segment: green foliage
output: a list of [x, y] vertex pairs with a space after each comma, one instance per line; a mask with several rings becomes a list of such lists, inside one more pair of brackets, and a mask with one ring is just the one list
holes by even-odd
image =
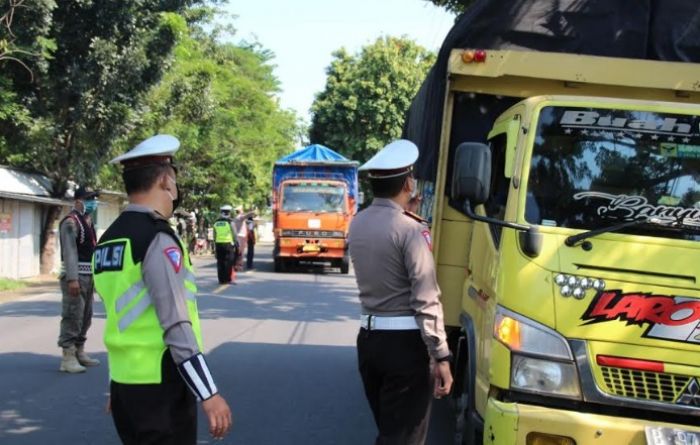
[[436, 5], [444, 8], [449, 11], [458, 15], [464, 12], [475, 0], [426, 0]]
[[26, 287], [27, 283], [25, 281], [8, 279], [4, 278], [0, 278], [0, 291], [8, 291], [20, 289]]
[[[33, 78], [19, 65], [6, 63], [0, 74], [0, 81], [12, 87], [15, 103], [20, 103], [23, 109], [0, 113], [0, 138], [7, 143], [0, 153], [0, 161], [45, 172], [53, 179], [55, 196], [62, 196], [69, 180], [92, 183], [99, 165], [103, 163], [114, 141], [130, 131], [129, 122], [139, 108], [145, 93], [159, 81], [168, 64], [172, 48], [187, 29], [186, 21], [179, 15], [200, 1], [192, 0], [175, 0], [164, 2], [157, 0], [91, 0], [51, 2], [44, 0], [29, 3], [15, 12], [14, 41], [16, 45], [29, 45], [32, 59], [26, 64], [32, 67]], [[16, 118], [21, 110], [27, 114], [25, 119]]]
[[[46, 62], [50, 57], [56, 46], [54, 41], [47, 37], [50, 29], [51, 13], [56, 4], [51, 0], [36, 0], [27, 2], [23, 0], [9, 0], [0, 7], [0, 125], [5, 122], [15, 122], [21, 125], [25, 125], [29, 122], [27, 105], [21, 102], [15, 89], [12, 77], [18, 76], [25, 81], [31, 81], [35, 75], [46, 71], [47, 66]], [[19, 150], [10, 161], [7, 144], [0, 131], [0, 162], [17, 162], [22, 163], [25, 158]]]
[[401, 135], [405, 115], [427, 72], [435, 59], [435, 55], [408, 39], [388, 37], [379, 39], [374, 43], [363, 48], [359, 54], [352, 56], [342, 49], [333, 54], [334, 59], [327, 71], [327, 81], [325, 89], [317, 96], [312, 106], [313, 116], [310, 131], [311, 143], [320, 143], [338, 151], [354, 160], [364, 162], [385, 144]]
[[[124, 151], [146, 137], [159, 133], [169, 133], [177, 136], [182, 144], [175, 158], [179, 168], [178, 181], [182, 189], [183, 208], [217, 209], [222, 203], [263, 206], [269, 194], [273, 162], [291, 150], [296, 129], [295, 115], [280, 109], [275, 96], [279, 89], [270, 64], [272, 54], [255, 44], [234, 45], [218, 43], [212, 36], [195, 30], [193, 36], [183, 38], [176, 48], [173, 64], [163, 79], [148, 95], [146, 109], [135, 124], [135, 130], [117, 146], [113, 154]], [[102, 181], [115, 187], [119, 182], [114, 167], [104, 167], [102, 173]]]

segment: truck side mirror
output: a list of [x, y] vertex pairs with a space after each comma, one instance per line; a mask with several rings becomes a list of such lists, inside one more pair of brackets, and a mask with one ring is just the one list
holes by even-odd
[[452, 199], [459, 202], [467, 200], [473, 205], [478, 205], [486, 202], [490, 193], [491, 173], [491, 152], [486, 144], [480, 143], [470, 142], [460, 143], [456, 150], [453, 173], [451, 195]]

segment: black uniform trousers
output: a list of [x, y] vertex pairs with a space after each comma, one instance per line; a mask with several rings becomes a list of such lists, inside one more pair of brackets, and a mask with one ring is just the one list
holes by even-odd
[[232, 270], [236, 256], [236, 250], [235, 246], [229, 243], [216, 243], [216, 250], [217, 270], [218, 280], [220, 284], [229, 283], [231, 282], [231, 276]]
[[247, 255], [246, 262], [246, 267], [248, 270], [253, 269], [254, 265], [254, 260], [255, 242], [250, 239], [247, 240], [247, 244], [246, 255]]
[[429, 356], [419, 330], [367, 330], [362, 327], [357, 338], [358, 362], [366, 396], [372, 410], [379, 433], [374, 445], [423, 445], [426, 439], [433, 395], [433, 386], [434, 378], [431, 373]]
[[112, 415], [119, 437], [124, 445], [196, 445], [197, 427], [197, 409], [196, 400], [179, 373], [169, 350], [165, 351], [162, 361], [162, 384], [123, 384], [112, 381], [110, 385]]

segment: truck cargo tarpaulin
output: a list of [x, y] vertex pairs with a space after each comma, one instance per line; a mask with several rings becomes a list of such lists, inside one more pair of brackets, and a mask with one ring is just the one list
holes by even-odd
[[350, 198], [357, 204], [359, 191], [357, 178], [358, 162], [350, 160], [329, 148], [318, 144], [308, 146], [280, 159], [275, 163], [273, 175], [273, 190], [278, 190], [280, 184], [283, 180], [297, 177], [312, 178], [316, 175], [320, 178], [326, 179], [333, 178], [347, 182]]
[[[666, 61], [700, 62], [700, 3], [696, 0], [500, 0], [476, 0], [457, 21], [443, 43], [435, 63], [412, 103], [404, 126], [403, 137], [417, 143], [421, 153], [416, 165], [416, 175], [420, 180], [435, 181], [445, 92], [447, 59], [454, 48], [529, 50]], [[478, 123], [489, 122], [485, 115], [495, 117], [517, 101], [510, 98], [482, 97], [478, 95], [471, 97], [460, 97], [454, 104], [454, 120], [471, 124], [452, 126], [451, 151], [457, 143], [467, 141], [485, 141], [489, 128]]]

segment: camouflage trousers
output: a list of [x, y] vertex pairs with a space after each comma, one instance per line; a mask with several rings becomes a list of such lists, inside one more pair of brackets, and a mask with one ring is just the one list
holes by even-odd
[[60, 279], [60, 283], [62, 294], [62, 316], [60, 326], [60, 332], [58, 340], [58, 346], [64, 348], [68, 348], [72, 346], [80, 347], [85, 343], [87, 332], [91, 324], [93, 313], [93, 300], [94, 284], [92, 275], [79, 275], [80, 292], [80, 296], [71, 296], [68, 291], [68, 284], [64, 277]]

